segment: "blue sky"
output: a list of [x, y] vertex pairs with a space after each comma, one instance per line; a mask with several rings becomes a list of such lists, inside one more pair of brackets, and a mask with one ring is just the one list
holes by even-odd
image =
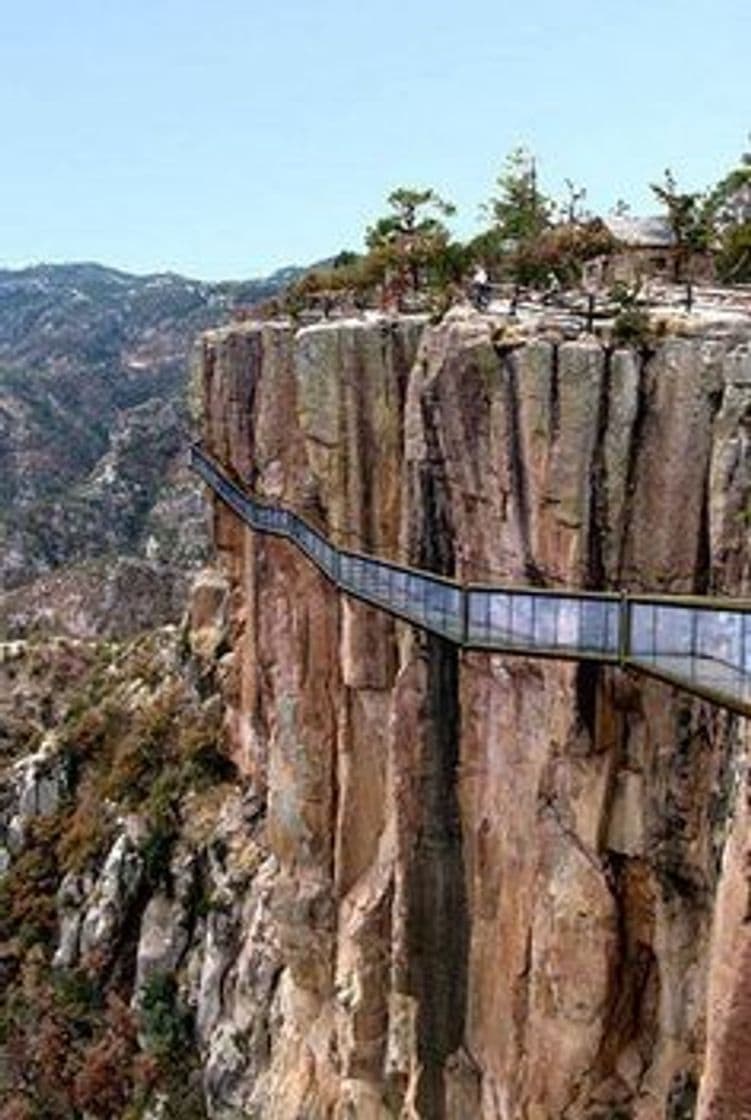
[[603, 211], [622, 196], [640, 211], [653, 209], [647, 185], [669, 165], [685, 185], [700, 188], [718, 177], [740, 155], [751, 127], [751, 80], [747, 61], [751, 30], [750, 0], [536, 0], [532, 3], [486, 0], [457, 4], [423, 0], [276, 0], [27, 0], [23, 5], [1, 0], [0, 83], [2, 158], [0, 181], [0, 266], [84, 258], [140, 272], [169, 269], [208, 279], [255, 276], [285, 264], [313, 261], [345, 247], [360, 247], [364, 226], [382, 211], [384, 198], [395, 185], [433, 185], [459, 205], [458, 234], [479, 229], [477, 215], [510, 148], [523, 142], [537, 154], [543, 187], [560, 193], [566, 176], [588, 187], [590, 205]]

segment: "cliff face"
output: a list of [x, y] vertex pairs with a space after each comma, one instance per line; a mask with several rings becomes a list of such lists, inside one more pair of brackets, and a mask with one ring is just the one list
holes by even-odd
[[[217, 504], [214, 540], [231, 583], [224, 693], [234, 761], [257, 800], [265, 862], [234, 909], [254, 907], [227, 953], [222, 991], [202, 1025], [204, 1045], [226, 1077], [212, 1097], [216, 1116], [231, 1106], [270, 1120], [323, 1117], [527, 1120], [737, 1118], [751, 1112], [751, 1091], [741, 1055], [751, 1042], [751, 995], [747, 988], [747, 721], [653, 681], [589, 665], [465, 653], [337, 594], [289, 544], [255, 536]], [[212, 454], [260, 493], [292, 504], [342, 544], [468, 580], [748, 594], [751, 455], [751, 354], [748, 337], [725, 330], [670, 336], [652, 353], [606, 352], [597, 342], [493, 337], [488, 319], [457, 311], [433, 328], [415, 319], [306, 328], [247, 324], [206, 336], [197, 362], [206, 442]], [[239, 1029], [232, 1058], [217, 1044]]]

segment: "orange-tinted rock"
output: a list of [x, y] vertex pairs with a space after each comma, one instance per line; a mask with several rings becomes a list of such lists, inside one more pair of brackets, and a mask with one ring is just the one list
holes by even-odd
[[[271, 908], [283, 963], [264, 1078], [271, 1117], [419, 1116], [429, 1120], [591, 1120], [617, 1115], [642, 1120], [689, 1115], [705, 1070], [700, 1106], [707, 1117], [743, 1116], [751, 1097], [735, 1057], [751, 1040], [745, 979], [745, 840], [739, 782], [747, 748], [738, 718], [661, 684], [614, 669], [458, 651], [337, 594], [288, 543], [255, 536], [218, 508], [215, 538], [233, 587], [228, 606], [233, 665], [227, 669], [228, 719], [239, 764], [266, 804], [268, 844], [277, 862]], [[459, 309], [434, 328], [414, 320], [327, 324], [298, 331], [278, 325], [244, 324], [206, 337], [205, 438], [214, 455], [263, 494], [292, 504], [340, 543], [469, 580], [748, 593], [748, 586], [750, 461], [746, 416], [751, 396], [744, 346], [730, 338], [670, 338], [649, 358], [626, 351], [607, 353], [591, 338], [559, 345], [536, 337], [519, 346], [493, 338], [490, 319]]]

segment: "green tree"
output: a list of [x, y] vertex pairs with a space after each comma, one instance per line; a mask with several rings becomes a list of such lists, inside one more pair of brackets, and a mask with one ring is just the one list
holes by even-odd
[[393, 268], [402, 276], [408, 276], [414, 292], [420, 289], [422, 272], [439, 264], [450, 243], [450, 233], [443, 219], [452, 216], [456, 210], [454, 204], [445, 200], [431, 188], [419, 189], [401, 187], [392, 191], [387, 200], [390, 212], [376, 221], [366, 232], [366, 244], [371, 255], [383, 263], [384, 269]]
[[507, 156], [503, 173], [496, 180], [496, 191], [485, 208], [493, 222], [496, 239], [516, 244], [536, 238], [551, 225], [554, 206], [552, 201], [539, 190], [535, 157], [523, 147], [518, 147]]
[[751, 222], [751, 152], [746, 152], [741, 156], [740, 163], [721, 179], [711, 192], [710, 197], [720, 228], [736, 225], [741, 225]]
[[729, 283], [751, 283], [751, 220], [730, 227], [723, 232], [717, 263], [717, 269], [719, 277], [722, 281]]
[[713, 242], [716, 229], [716, 204], [711, 194], [681, 191], [670, 168], [665, 171], [662, 183], [650, 184], [651, 190], [663, 205], [675, 241], [676, 253], [675, 280], [681, 279], [689, 271], [691, 258], [694, 253], [707, 250]]
[[715, 214], [720, 246], [717, 264], [719, 277], [726, 282], [746, 282], [751, 280], [751, 152], [746, 152], [741, 157], [739, 164], [721, 179], [710, 194]]

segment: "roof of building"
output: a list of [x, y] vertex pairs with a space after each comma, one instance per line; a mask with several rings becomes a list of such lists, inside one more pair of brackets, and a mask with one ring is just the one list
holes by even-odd
[[629, 215], [608, 215], [604, 220], [608, 229], [618, 240], [631, 247], [670, 248], [675, 244], [675, 237], [667, 219], [660, 216], [641, 217]]

